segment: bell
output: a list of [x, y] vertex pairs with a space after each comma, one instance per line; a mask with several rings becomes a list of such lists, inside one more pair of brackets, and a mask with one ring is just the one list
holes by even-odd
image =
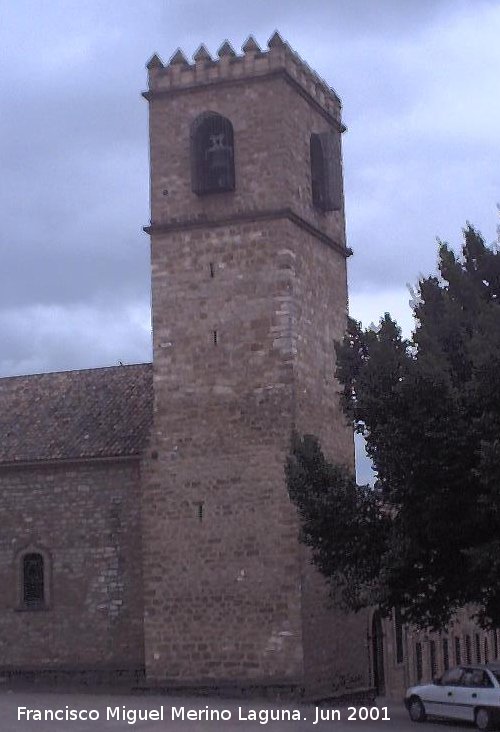
[[224, 143], [224, 134], [210, 135], [210, 145], [205, 152], [209, 176], [214, 180], [215, 185], [219, 188], [225, 188], [230, 186], [232, 148]]

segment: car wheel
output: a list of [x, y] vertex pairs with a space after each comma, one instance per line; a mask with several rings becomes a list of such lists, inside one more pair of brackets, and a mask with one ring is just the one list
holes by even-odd
[[421, 701], [418, 697], [413, 697], [410, 701], [408, 709], [409, 715], [411, 720], [415, 722], [421, 722], [425, 721], [426, 717], [425, 709]]
[[476, 726], [481, 730], [490, 730], [492, 727], [492, 717], [491, 713], [488, 709], [484, 708], [479, 708], [476, 713], [475, 718]]

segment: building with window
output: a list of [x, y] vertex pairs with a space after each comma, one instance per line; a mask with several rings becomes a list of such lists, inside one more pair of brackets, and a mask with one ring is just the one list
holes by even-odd
[[429, 682], [455, 666], [460, 665], [482, 664], [499, 660], [500, 654], [499, 644], [500, 636], [498, 630], [483, 630], [474, 621], [475, 607], [468, 607], [459, 611], [448, 628], [440, 632], [425, 630], [419, 630], [404, 624], [402, 615], [395, 610], [390, 618], [380, 618], [376, 610], [371, 613], [369, 629], [371, 668], [371, 677], [376, 693], [385, 694], [395, 699], [401, 699], [409, 686]]
[[155, 54], [148, 64], [149, 85], [145, 94], [150, 112], [151, 221], [146, 230], [151, 236], [153, 363], [0, 379], [0, 648], [0, 673], [131, 673], [149, 685], [260, 689], [322, 697], [368, 693], [372, 685], [365, 616], [347, 616], [331, 608], [325, 585], [298, 540], [299, 522], [286, 490], [284, 468], [293, 428], [318, 435], [328, 455], [353, 467], [353, 439], [340, 410], [334, 378], [333, 344], [344, 332], [347, 297], [341, 147], [342, 125], [340, 99], [276, 33], [264, 51], [250, 37], [239, 56], [226, 41], [214, 59], [202, 45], [190, 64], [179, 50], [166, 65]]

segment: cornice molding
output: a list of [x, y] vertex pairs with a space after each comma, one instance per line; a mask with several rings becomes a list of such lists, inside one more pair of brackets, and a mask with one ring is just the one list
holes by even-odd
[[352, 254], [351, 250], [347, 248], [289, 208], [283, 208], [239, 213], [217, 219], [193, 219], [168, 223], [152, 224], [142, 228], [146, 233], [150, 235], [207, 228], [223, 227], [241, 223], [250, 223], [258, 221], [268, 221], [286, 219], [313, 236], [346, 258]]

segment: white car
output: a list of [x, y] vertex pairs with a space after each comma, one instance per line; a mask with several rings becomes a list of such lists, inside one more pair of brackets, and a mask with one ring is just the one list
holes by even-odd
[[480, 730], [495, 729], [500, 723], [500, 665], [488, 664], [486, 665], [466, 665], [450, 669], [431, 684], [410, 687], [406, 692], [405, 701], [411, 720], [421, 722], [429, 716], [474, 722]]

